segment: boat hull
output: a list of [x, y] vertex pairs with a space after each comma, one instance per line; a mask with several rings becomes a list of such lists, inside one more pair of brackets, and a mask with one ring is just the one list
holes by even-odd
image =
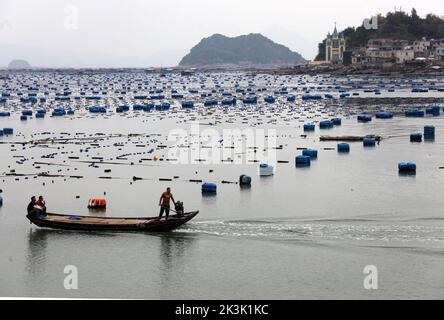
[[[155, 217], [147, 218], [111, 218], [70, 215], [65, 215], [49, 213], [43, 218], [29, 213], [27, 216], [30, 222], [41, 228], [48, 228], [68, 230], [99, 231], [124, 231], [167, 232], [177, 228], [194, 218], [200, 211], [195, 211], [193, 212], [185, 213], [181, 216], [175, 215], [170, 216], [168, 220], [163, 219], [159, 220]], [[69, 220], [74, 217], [76, 220]]]

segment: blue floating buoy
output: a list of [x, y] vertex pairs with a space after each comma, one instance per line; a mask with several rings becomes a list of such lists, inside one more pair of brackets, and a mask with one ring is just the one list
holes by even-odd
[[321, 100], [322, 98], [322, 96], [320, 95], [314, 95], [306, 94], [302, 96], [302, 100]]
[[12, 135], [14, 131], [13, 128], [4, 128], [3, 131], [4, 135]]
[[422, 134], [420, 133], [412, 133], [410, 136], [410, 142], [422, 142]]
[[384, 111], [380, 112], [379, 111], [376, 115], [376, 118], [379, 119], [389, 119], [393, 118], [393, 113]]
[[52, 116], [55, 117], [60, 117], [65, 115], [66, 113], [66, 111], [62, 109], [56, 109], [52, 112]]
[[3, 199], [0, 195], [0, 207], [2, 207], [3, 203]]
[[440, 107], [438, 106], [434, 106], [426, 109], [426, 114], [429, 114], [433, 116], [439, 116], [440, 114]]
[[[236, 105], [236, 100], [237, 102], [236, 98], [231, 98], [233, 99], [225, 99], [221, 101], [221, 104], [225, 106]], [[217, 101], [215, 100], [213, 105], [217, 105]]]
[[303, 129], [304, 127], [304, 131], [315, 131], [315, 125], [310, 123], [311, 124], [304, 124]]
[[182, 108], [185, 109], [190, 109], [194, 108], [194, 102], [192, 101], [186, 101], [182, 102]]
[[409, 110], [405, 111], [405, 117], [424, 117], [424, 111], [422, 110], [412, 109], [414, 110]]
[[376, 142], [375, 138], [373, 138], [367, 137], [363, 139], [363, 146], [366, 147], [374, 147], [376, 143]]
[[427, 139], [434, 139], [435, 137], [435, 127], [430, 125], [426, 125], [425, 127], [424, 125], [424, 138]]
[[321, 121], [319, 124], [320, 129], [328, 129], [333, 127], [333, 122], [329, 120], [323, 120], [325, 121]]
[[22, 121], [26, 121], [27, 120], [27, 116], [26, 115], [22, 115], [21, 117], [20, 115], [20, 120]]
[[202, 193], [216, 193], [217, 187], [217, 185], [213, 183], [203, 183], [201, 189]]
[[3, 130], [0, 130], [0, 136], [3, 136], [4, 134]]
[[274, 170], [273, 166], [266, 164], [260, 164], [259, 169], [260, 176], [270, 176], [274, 174]]
[[302, 154], [303, 156], [307, 156], [311, 158], [317, 158], [318, 151], [314, 149], [305, 149], [307, 150], [303, 150]]
[[398, 169], [399, 173], [416, 173], [416, 164], [414, 163], [406, 162], [402, 162], [398, 164]]
[[90, 113], [106, 113], [106, 109], [105, 107], [93, 106], [88, 109]]
[[331, 119], [331, 121], [333, 125], [337, 126], [341, 125], [342, 121], [341, 118], [335, 118]]
[[264, 101], [268, 103], [273, 103], [275, 102], [275, 98], [272, 96], [268, 96], [264, 98]]
[[296, 167], [301, 167], [310, 166], [311, 162], [311, 158], [308, 156], [303, 155], [299, 155], [295, 157], [295, 163]]
[[247, 186], [251, 185], [251, 182], [252, 180], [250, 176], [242, 174], [239, 178], [239, 184], [242, 186]]
[[45, 117], [45, 113], [36, 113], [35, 117], [41, 119]]
[[368, 114], [364, 114], [362, 115], [358, 115], [357, 119], [359, 123], [360, 122], [370, 122], [372, 120], [372, 116]]
[[244, 104], [256, 104], [257, 102], [257, 97], [253, 96], [251, 97], [246, 97], [243, 101]]
[[350, 150], [350, 145], [347, 143], [338, 143], [337, 146], [337, 151], [340, 153], [348, 153]]

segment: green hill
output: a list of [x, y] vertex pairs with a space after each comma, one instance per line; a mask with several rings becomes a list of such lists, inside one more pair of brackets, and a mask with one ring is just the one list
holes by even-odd
[[299, 54], [282, 45], [276, 43], [260, 34], [249, 34], [231, 38], [220, 34], [215, 34], [207, 38], [202, 39], [198, 44], [191, 49], [189, 54], [182, 58], [179, 65], [196, 67], [220, 65], [230, 65], [256, 67], [257, 66], [290, 66], [306, 63], [306, 60]]

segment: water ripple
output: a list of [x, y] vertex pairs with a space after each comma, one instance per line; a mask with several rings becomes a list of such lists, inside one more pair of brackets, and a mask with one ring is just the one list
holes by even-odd
[[253, 221], [215, 220], [213, 221], [200, 221], [188, 224], [179, 230], [181, 232], [200, 233], [218, 236], [239, 237], [244, 237], [264, 239], [290, 240], [327, 239], [350, 240], [359, 240], [370, 241], [374, 240], [385, 241], [429, 241], [444, 242], [444, 225], [424, 225], [399, 223], [373, 223], [375, 222], [364, 223], [364, 221], [351, 223], [337, 222], [329, 224], [327, 220], [307, 223], [305, 222], [285, 222]]

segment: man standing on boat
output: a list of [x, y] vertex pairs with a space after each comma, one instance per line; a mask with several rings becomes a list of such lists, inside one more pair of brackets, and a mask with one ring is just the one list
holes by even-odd
[[172, 200], [174, 205], [176, 203], [173, 196], [171, 192], [171, 188], [169, 186], [164, 193], [163, 191], [159, 201], [159, 206], [161, 206], [160, 210], [159, 219], [158, 217], [159, 221], [161, 219], [164, 212], [165, 212], [166, 217], [165, 220], [168, 220], [170, 208], [170, 200]]

